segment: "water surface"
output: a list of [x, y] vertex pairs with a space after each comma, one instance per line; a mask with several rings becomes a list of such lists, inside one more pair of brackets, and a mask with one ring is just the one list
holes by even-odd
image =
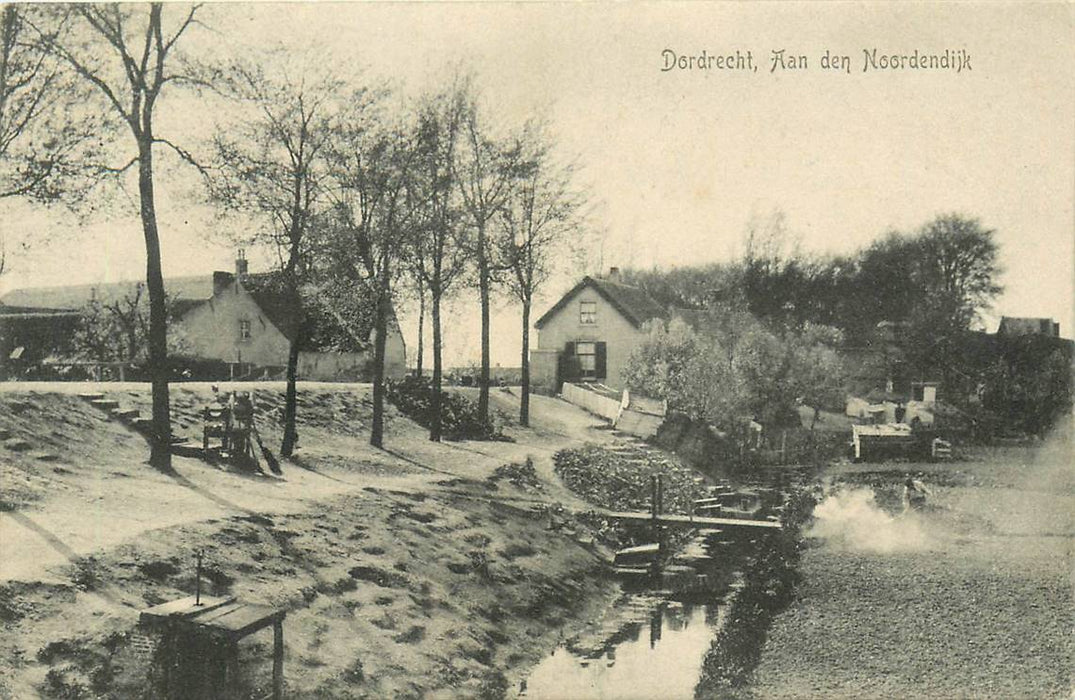
[[533, 670], [518, 696], [539, 700], [587, 699], [622, 700], [660, 698], [666, 700], [692, 700], [705, 655], [719, 626], [723, 605], [689, 605], [664, 601], [648, 612], [648, 620], [629, 620], [600, 644], [585, 644], [588, 649], [573, 645], [561, 645]]

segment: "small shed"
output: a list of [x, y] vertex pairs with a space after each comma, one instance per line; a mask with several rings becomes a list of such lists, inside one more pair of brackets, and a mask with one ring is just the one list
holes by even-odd
[[159, 632], [162, 641], [158, 659], [163, 667], [158, 690], [162, 697], [179, 700], [223, 700], [240, 696], [239, 669], [239, 640], [268, 627], [273, 627], [272, 700], [281, 700], [283, 696], [283, 622], [287, 610], [267, 606], [238, 603], [235, 598], [190, 596], [155, 606], [141, 612], [140, 623], [143, 629]]
[[918, 442], [909, 425], [900, 423], [891, 423], [878, 425], [852, 425], [852, 454], [854, 461], [874, 461], [892, 457], [909, 455], [916, 449]]

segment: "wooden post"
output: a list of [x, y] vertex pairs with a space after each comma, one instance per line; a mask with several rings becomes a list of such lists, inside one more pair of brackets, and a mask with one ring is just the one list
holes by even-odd
[[232, 697], [239, 697], [240, 693], [240, 671], [239, 648], [239, 640], [227, 640], [226, 647], [225, 675], [226, 679], [225, 687]]
[[160, 643], [155, 660], [161, 664], [160, 668], [163, 697], [170, 700], [174, 697], [174, 685], [176, 681], [176, 642], [175, 637], [176, 633], [176, 625], [166, 623], [161, 633]]
[[195, 605], [200, 607], [201, 603], [200, 599], [201, 589], [202, 559], [202, 550], [200, 549], [196, 551], [196, 588]]
[[659, 474], [657, 476], [657, 510], [658, 516], [663, 513], [663, 475]]
[[651, 475], [651, 518], [653, 529], [653, 535], [658, 546], [657, 556], [653, 565], [655, 573], [660, 571], [661, 566], [661, 560], [664, 548], [661, 524], [659, 518], [662, 508], [662, 479], [660, 474]]
[[273, 660], [273, 700], [282, 700], [283, 696], [283, 660], [284, 656], [283, 639], [283, 620], [280, 618], [273, 622], [274, 639]]
[[[661, 566], [661, 561], [664, 555], [665, 546], [664, 537], [664, 529], [658, 519], [656, 523], [656, 530], [658, 546], [658, 566]], [[658, 518], [663, 513], [663, 475], [659, 474], [656, 476], [657, 482], [657, 514]]]

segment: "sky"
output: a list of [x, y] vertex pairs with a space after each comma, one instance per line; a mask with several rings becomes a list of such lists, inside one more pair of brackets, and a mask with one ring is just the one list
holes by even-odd
[[[731, 259], [739, 253], [748, 221], [779, 209], [806, 252], [850, 252], [891, 230], [911, 232], [941, 213], [960, 212], [997, 231], [1005, 290], [985, 320], [988, 329], [1003, 315], [1054, 317], [1069, 338], [1075, 325], [1075, 80], [1071, 5], [1060, 3], [630, 3], [489, 3], [226, 4], [209, 6], [190, 46], [204, 56], [269, 44], [329, 57], [358, 74], [392, 81], [407, 93], [435, 84], [457, 60], [474, 68], [488, 107], [508, 123], [538, 114], [547, 117], [563, 153], [577, 158], [595, 204], [595, 223], [604, 237], [593, 245], [590, 272], [611, 266], [666, 267]], [[0, 288], [138, 278], [144, 271], [144, 251], [134, 203], [119, 197], [108, 208], [111, 218], [86, 221], [6, 202], [0, 212], [7, 237], [33, 244], [25, 253], [15, 246]], [[190, 178], [174, 167], [161, 172], [161, 224], [165, 275], [191, 274], [231, 268], [235, 249], [221, 235], [234, 226], [186, 192]], [[476, 293], [453, 304], [446, 341], [447, 364], [476, 362], [478, 331]], [[968, 59], [962, 71], [867, 68], [866, 56], [940, 55], [945, 52]], [[502, 301], [494, 320], [493, 363], [518, 365], [518, 310]], [[196, 139], [208, 121], [190, 97], [162, 103], [170, 139]], [[696, 57], [750, 54], [757, 70], [665, 69], [670, 56]], [[566, 269], [535, 306], [539, 314], [576, 280]], [[806, 56], [806, 68], [771, 70], [774, 50], [788, 58]], [[825, 53], [849, 58], [845, 71], [821, 67]], [[413, 348], [414, 324], [405, 316], [404, 329]]]

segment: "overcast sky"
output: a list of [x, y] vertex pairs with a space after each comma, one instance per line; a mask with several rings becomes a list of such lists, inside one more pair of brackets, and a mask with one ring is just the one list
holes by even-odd
[[[195, 38], [200, 46], [225, 40], [232, 51], [268, 40], [301, 50], [323, 46], [338, 60], [416, 90], [441, 76], [446, 65], [461, 58], [475, 68], [488, 102], [508, 120], [546, 113], [566, 153], [577, 154], [595, 194], [606, 236], [603, 265], [670, 266], [727, 259], [738, 253], [748, 219], [780, 208], [807, 251], [850, 252], [890, 230], [912, 231], [942, 212], [959, 211], [998, 231], [1006, 289], [993, 314], [1055, 317], [1070, 338], [1073, 321], [1075, 146], [1072, 11], [1067, 4], [694, 3], [684, 4], [379, 4], [211, 5], [204, 16], [214, 31]], [[134, 278], [144, 272], [144, 251], [133, 207], [117, 208], [111, 221], [80, 224], [58, 214], [41, 215], [6, 203], [4, 229], [35, 242], [34, 251], [14, 258], [0, 288]], [[161, 224], [166, 276], [230, 268], [232, 249], [205, 241], [218, 228], [213, 211], [194, 205], [163, 181]], [[864, 70], [865, 51], [883, 55], [965, 53], [970, 68], [962, 70]], [[750, 53], [757, 70], [664, 70], [667, 50], [686, 56]], [[448, 363], [476, 358], [477, 329], [468, 306], [459, 306], [448, 340]], [[494, 362], [518, 365], [517, 321], [510, 308], [496, 316]], [[807, 57], [807, 70], [770, 72], [773, 49]], [[821, 68], [824, 52], [850, 57], [850, 72]], [[172, 129], [206, 120], [188, 107]], [[570, 283], [566, 278], [550, 289], [546, 304]]]

